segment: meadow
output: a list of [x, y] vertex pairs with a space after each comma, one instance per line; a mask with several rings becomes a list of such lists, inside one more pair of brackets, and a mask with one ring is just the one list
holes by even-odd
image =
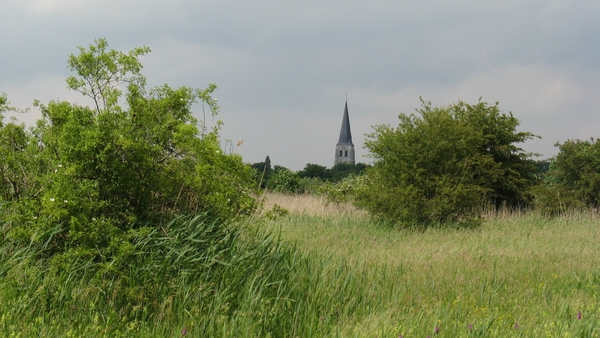
[[372, 222], [366, 214], [349, 206], [328, 205], [325, 200], [312, 196], [271, 195], [269, 201], [290, 210], [291, 215], [268, 223], [274, 231], [280, 230], [283, 242], [295, 243], [302, 252], [319, 255], [333, 267], [344, 261], [355, 276], [361, 276], [362, 288], [357, 287], [366, 303], [357, 316], [339, 322], [331, 336], [351, 337], [425, 337], [434, 335], [444, 337], [599, 337], [600, 299], [598, 293], [600, 286], [600, 251], [598, 247], [600, 236], [600, 221], [596, 212], [575, 212], [567, 216], [551, 219], [535, 213], [488, 212], [483, 226], [476, 229], [457, 229], [397, 230]]
[[30, 258], [37, 253], [11, 247], [9, 239], [0, 236], [0, 336], [17, 337], [359, 337], [598, 337], [600, 312], [600, 249], [600, 220], [595, 212], [574, 212], [563, 217], [549, 218], [536, 213], [488, 212], [484, 224], [476, 229], [437, 228], [419, 229], [399, 229], [375, 222], [364, 212], [347, 205], [329, 204], [319, 196], [267, 194], [264, 203], [265, 212], [233, 227], [227, 236], [217, 237], [199, 254], [195, 248], [215, 231], [210, 225], [188, 220], [172, 230], [131, 241], [136, 248], [124, 276], [111, 272], [111, 266], [94, 262], [75, 262], [69, 271], [48, 271]]

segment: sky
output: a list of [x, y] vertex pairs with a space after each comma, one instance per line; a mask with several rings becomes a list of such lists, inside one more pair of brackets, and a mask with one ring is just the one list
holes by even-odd
[[[67, 90], [65, 79], [71, 74], [67, 66], [68, 55], [78, 53], [78, 46], [87, 47], [98, 38], [106, 38], [110, 48], [126, 52], [138, 46], [148, 46], [153, 52], [141, 58], [149, 86], [168, 85], [202, 88], [213, 82], [219, 87], [214, 94], [221, 108], [218, 118], [224, 122], [221, 137], [224, 150], [241, 154], [246, 163], [262, 162], [268, 154], [272, 163], [300, 171], [308, 162], [332, 167], [345, 104], [347, 99], [357, 162], [372, 163], [364, 146], [365, 135], [373, 132], [373, 126], [385, 124], [397, 126], [399, 113], [412, 114], [420, 105], [420, 97], [436, 106], [449, 105], [458, 101], [498, 103], [504, 112], [511, 112], [521, 123], [519, 130], [531, 132], [542, 137], [520, 145], [525, 151], [540, 154], [539, 160], [549, 158], [557, 154], [556, 143], [571, 139], [600, 138], [600, 1], [594, 0], [444, 0], [257, 0], [251, 1], [209, 0], [2, 0], [0, 15], [0, 93], [6, 93], [13, 107], [32, 108], [27, 114], [14, 114], [21, 121], [30, 125], [41, 116], [32, 105], [33, 101], [67, 100], [87, 105], [93, 104], [79, 93]], [[202, 106], [195, 105], [196, 117], [202, 118]]]

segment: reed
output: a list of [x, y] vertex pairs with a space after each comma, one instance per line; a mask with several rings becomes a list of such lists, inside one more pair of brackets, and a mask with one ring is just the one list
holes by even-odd
[[486, 222], [477, 229], [434, 228], [417, 230], [395, 229], [372, 221], [368, 216], [350, 207], [334, 206], [314, 197], [271, 195], [265, 206], [277, 204], [289, 210], [289, 214], [273, 218], [255, 218], [251, 223], [219, 224], [207, 222], [201, 217], [179, 217], [163, 229], [149, 229], [132, 237], [130, 253], [103, 263], [86, 260], [72, 261], [69, 269], [54, 272], [36, 256], [37, 245], [17, 249], [6, 236], [6, 223], [0, 231], [0, 336], [15, 337], [43, 336], [48, 337], [350, 337], [591, 337], [599, 336], [598, 321], [600, 313], [600, 253], [597, 249], [600, 228], [595, 212], [579, 212], [556, 218], [523, 212], [504, 212], [486, 215]]

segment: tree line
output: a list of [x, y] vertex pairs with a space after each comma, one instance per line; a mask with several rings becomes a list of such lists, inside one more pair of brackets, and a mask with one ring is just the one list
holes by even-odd
[[[145, 46], [126, 53], [110, 50], [105, 40], [101, 39], [67, 59], [69, 67], [75, 74], [67, 79], [67, 86], [92, 100], [91, 108], [59, 100], [37, 105], [43, 116], [32, 128], [0, 119], [0, 200], [8, 206], [10, 220], [23, 225], [15, 236], [24, 239], [41, 228], [46, 231], [58, 224], [68, 224], [69, 228], [58, 238], [110, 243], [107, 234], [124, 232], [150, 224], [159, 225], [182, 213], [204, 213], [213, 219], [227, 220], [251, 213], [258, 204], [254, 197], [259, 189], [290, 193], [322, 193], [338, 201], [350, 201], [377, 217], [402, 224], [478, 223], [483, 208], [537, 208], [549, 214], [557, 214], [573, 208], [596, 208], [600, 202], [600, 146], [597, 140], [571, 140], [557, 144], [559, 154], [548, 161], [537, 161], [518, 145], [537, 136], [529, 132], [518, 131], [519, 120], [510, 113], [503, 112], [498, 104], [460, 102], [440, 107], [422, 100], [422, 107], [412, 114], [400, 114], [398, 126], [377, 125], [365, 143], [374, 164], [339, 164], [330, 168], [310, 162], [298, 173], [272, 163], [268, 155], [264, 162], [245, 164], [239, 155], [224, 153], [219, 140], [220, 121], [211, 127], [193, 117], [191, 107], [196, 101], [206, 106], [215, 117], [218, 113], [217, 101], [210, 96], [217, 86], [211, 85], [204, 89], [175, 88], [165, 85], [147, 89], [139, 57], [151, 51]], [[4, 93], [0, 98], [0, 112], [13, 111]]]
[[350, 176], [362, 175], [369, 166], [363, 163], [349, 164], [351, 163], [339, 163], [330, 168], [322, 165], [311, 163], [307, 163], [303, 169], [295, 172], [285, 167], [278, 165], [272, 166], [269, 155], [267, 155], [264, 161], [251, 164], [250, 166], [253, 170], [255, 180], [260, 188], [283, 193], [318, 193], [321, 186], [329, 182], [336, 183]]

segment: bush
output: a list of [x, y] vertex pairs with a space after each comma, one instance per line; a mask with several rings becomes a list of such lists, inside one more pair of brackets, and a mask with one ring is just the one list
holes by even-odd
[[[13, 238], [27, 244], [35, 233], [44, 233], [57, 227], [62, 230], [55, 236], [44, 254], [90, 255], [105, 261], [129, 232], [147, 226], [159, 228], [178, 215], [201, 213], [220, 223], [253, 211], [256, 202], [252, 196], [255, 189], [250, 167], [244, 165], [238, 155], [225, 155], [219, 144], [220, 121], [212, 129], [194, 118], [190, 107], [197, 101], [208, 106], [214, 117], [218, 112], [216, 101], [210, 96], [217, 86], [209, 85], [207, 89], [175, 88], [164, 85], [147, 91], [138, 58], [150, 51], [147, 47], [136, 48], [128, 53], [108, 50], [106, 41], [101, 39], [87, 49], [81, 48], [78, 56], [69, 56], [69, 67], [78, 74], [67, 79], [69, 87], [92, 99], [93, 107], [86, 107], [62, 101], [53, 101], [45, 105], [39, 104], [43, 117], [31, 131], [26, 131], [24, 125], [0, 124], [0, 153], [7, 164], [2, 166], [1, 199], [7, 201]], [[123, 84], [127, 88], [124, 97], [127, 107], [119, 107]]]
[[461, 102], [445, 107], [435, 108], [424, 101], [418, 115], [400, 114], [400, 125], [396, 129], [386, 125], [375, 126], [375, 132], [369, 135], [366, 145], [375, 161], [374, 167], [367, 171], [369, 186], [360, 192], [361, 198], [358, 204], [380, 217], [397, 222], [426, 225], [435, 223], [462, 222], [472, 224], [472, 220], [480, 217], [482, 203], [491, 203], [496, 206], [519, 206], [529, 202], [531, 197], [528, 189], [536, 182], [534, 162], [515, 144], [534, 137], [531, 133], [515, 131], [520, 122], [510, 114], [502, 114], [497, 104], [491, 106], [484, 102], [471, 105]]
[[544, 177], [544, 184], [536, 189], [536, 204], [542, 211], [555, 214], [569, 210], [587, 207], [596, 208], [600, 207], [600, 141], [592, 139], [588, 141], [574, 140], [568, 140], [562, 144], [558, 143], [555, 145], [559, 148], [559, 152], [550, 162], [549, 168]]
[[267, 183], [267, 188], [274, 192], [278, 192], [292, 194], [298, 192], [300, 187], [298, 174], [284, 167], [278, 166], [276, 165], [272, 175]]

